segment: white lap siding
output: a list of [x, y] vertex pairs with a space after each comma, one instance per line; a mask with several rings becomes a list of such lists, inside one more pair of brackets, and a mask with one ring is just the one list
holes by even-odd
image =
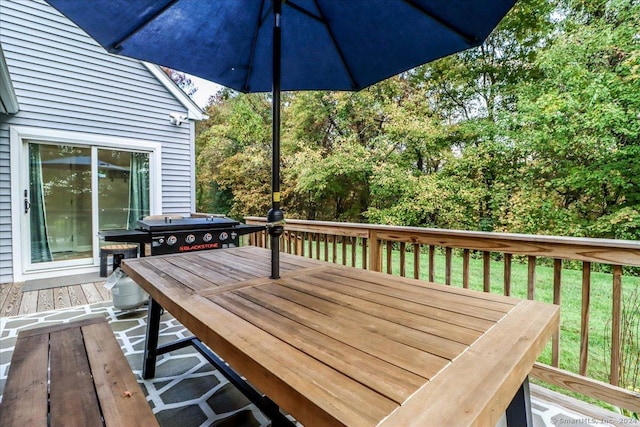
[[187, 107], [181, 102], [139, 61], [109, 54], [81, 30], [42, 0], [0, 0], [0, 41], [20, 108], [19, 113], [12, 115], [0, 115], [0, 284], [13, 281], [10, 149], [10, 130], [11, 126], [47, 129], [151, 142], [161, 144], [162, 211], [168, 213], [182, 213], [192, 211], [194, 200], [193, 167], [194, 163], [193, 140], [194, 125], [192, 121], [176, 126], [170, 124], [169, 113], [176, 112], [187, 115]]

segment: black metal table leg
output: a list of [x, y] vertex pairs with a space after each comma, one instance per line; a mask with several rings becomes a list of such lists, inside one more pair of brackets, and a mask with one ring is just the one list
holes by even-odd
[[155, 372], [157, 352], [159, 332], [160, 319], [162, 308], [153, 298], [149, 297], [148, 313], [147, 322], [147, 327], [145, 339], [142, 373], [142, 377], [145, 379], [149, 379], [155, 377]]
[[528, 377], [526, 377], [518, 391], [516, 393], [514, 397], [506, 411], [506, 416], [507, 426], [516, 427], [524, 426], [533, 427], [533, 420], [532, 416], [529, 383]]
[[275, 403], [265, 395], [263, 395], [257, 391], [250, 385], [238, 374], [223, 361], [219, 356], [214, 353], [197, 338], [191, 338], [191, 345], [198, 351], [217, 369], [242, 393], [253, 403], [272, 421], [271, 427], [295, 427], [296, 424], [290, 420], [283, 414]]
[[266, 396], [260, 394], [213, 352], [206, 347], [197, 337], [191, 337], [158, 346], [160, 319], [163, 307], [149, 296], [148, 316], [143, 359], [142, 376], [145, 380], [155, 377], [156, 360], [157, 356], [189, 346], [193, 346], [199, 352], [251, 401], [271, 420], [273, 427], [291, 427], [296, 425], [280, 412], [279, 407]]

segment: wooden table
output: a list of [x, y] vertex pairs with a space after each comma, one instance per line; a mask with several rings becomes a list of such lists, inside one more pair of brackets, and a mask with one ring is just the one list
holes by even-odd
[[231, 249], [123, 260], [123, 270], [138, 283], [160, 304], [251, 383], [304, 425], [392, 426], [495, 425], [507, 408], [515, 413], [516, 422], [529, 404], [527, 376], [534, 362], [558, 326], [559, 307], [547, 304], [428, 283], [285, 254], [281, 256], [281, 279], [270, 280], [269, 251], [254, 246]]

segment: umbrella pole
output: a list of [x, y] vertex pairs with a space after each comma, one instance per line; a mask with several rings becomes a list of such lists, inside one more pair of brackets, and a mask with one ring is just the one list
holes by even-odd
[[284, 214], [280, 209], [280, 114], [281, 104], [280, 100], [281, 84], [281, 29], [280, 25], [281, 11], [281, 0], [273, 0], [274, 23], [273, 34], [273, 76], [272, 99], [272, 207], [267, 216], [267, 221], [269, 233], [271, 237], [271, 279], [279, 279], [279, 239], [283, 232]]

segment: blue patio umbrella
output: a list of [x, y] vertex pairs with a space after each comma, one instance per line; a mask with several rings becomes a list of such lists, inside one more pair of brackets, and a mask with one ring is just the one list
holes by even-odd
[[110, 52], [147, 61], [201, 77], [241, 92], [273, 92], [272, 208], [267, 215], [271, 237], [272, 259], [271, 276], [279, 277], [279, 242], [284, 216], [280, 208], [280, 92], [298, 90], [359, 90], [394, 75], [447, 55], [480, 45], [513, 5], [516, 0], [90, 0], [46, 0], [73, 21]]

